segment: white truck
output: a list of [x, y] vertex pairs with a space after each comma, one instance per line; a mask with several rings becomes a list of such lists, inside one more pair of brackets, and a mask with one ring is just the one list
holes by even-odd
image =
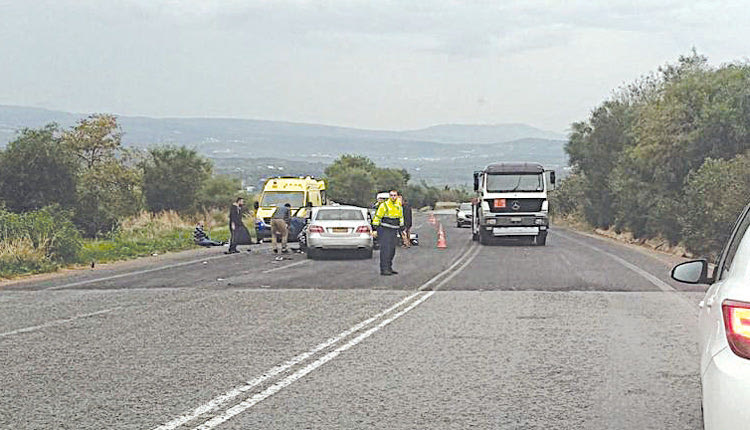
[[555, 171], [545, 170], [540, 163], [495, 163], [487, 166], [484, 170], [474, 172], [474, 189], [478, 196], [472, 200], [472, 238], [483, 244], [487, 244], [500, 237], [530, 237], [535, 245], [545, 246], [549, 226], [548, 181], [553, 187], [555, 183]]

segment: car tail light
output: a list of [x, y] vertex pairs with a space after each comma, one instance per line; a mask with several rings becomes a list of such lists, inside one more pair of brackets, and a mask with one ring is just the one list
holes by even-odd
[[360, 226], [356, 228], [356, 233], [369, 233], [371, 232], [370, 227], [366, 226]]
[[750, 303], [730, 300], [725, 300], [722, 304], [722, 309], [727, 337], [728, 342], [733, 352], [737, 355], [744, 358], [750, 359]]
[[311, 233], [323, 233], [324, 231], [323, 227], [321, 226], [315, 225], [311, 225], [310, 227], [309, 225], [308, 231]]

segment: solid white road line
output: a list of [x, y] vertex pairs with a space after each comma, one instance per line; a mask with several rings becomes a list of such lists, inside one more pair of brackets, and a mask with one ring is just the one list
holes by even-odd
[[679, 293], [679, 291], [650, 273], [616, 255], [605, 251], [599, 248], [564, 234], [555, 231], [554, 234], [574, 242], [608, 256], [641, 276], [650, 282], [664, 292], [671, 293], [673, 297], [677, 297], [681, 303], [687, 305], [691, 311], [695, 312], [695, 304]]
[[19, 329], [7, 332], [0, 333], [0, 338], [17, 334], [25, 333], [63, 324], [81, 319], [103, 314], [111, 312], [115, 310], [119, 309], [119, 306], [114, 308], [106, 309], [91, 313], [83, 314], [76, 315], [70, 318], [62, 319], [48, 322], [40, 325], [29, 327]]
[[473, 261], [475, 257], [479, 254], [482, 249], [481, 247], [477, 247], [475, 251], [468, 257], [464, 261], [456, 270], [438, 284], [435, 286], [434, 290], [438, 290], [445, 284], [451, 280], [456, 276]]
[[334, 337], [330, 338], [306, 352], [300, 354], [280, 365], [273, 367], [260, 376], [249, 381], [244, 385], [231, 390], [196, 408], [192, 411], [178, 417], [160, 426], [155, 428], [155, 430], [172, 430], [204, 414], [212, 411], [218, 408], [223, 404], [271, 378], [286, 371], [293, 366], [299, 364], [320, 351], [340, 342], [341, 340], [371, 324], [375, 321], [388, 314], [407, 303], [417, 296], [420, 292], [415, 292], [394, 305], [372, 317], [362, 321]]
[[212, 260], [226, 257], [224, 254], [220, 255], [193, 260], [149, 269], [124, 273], [116, 275], [81, 281], [46, 288], [43, 290], [57, 290], [80, 286], [94, 283], [123, 278], [137, 275], [156, 272], [169, 269], [176, 268]]
[[[175, 418], [153, 430], [173, 430], [182, 425], [218, 408], [229, 401], [243, 393], [280, 374], [284, 373], [292, 367], [305, 361], [315, 354], [338, 343], [352, 334], [361, 330], [386, 315], [397, 309], [410, 301], [420, 294], [419, 290], [394, 305], [372, 317], [361, 322], [336, 336], [329, 339], [310, 350], [298, 355], [284, 363], [267, 371], [262, 375], [249, 381], [245, 385], [233, 389], [217, 397], [187, 413]], [[451, 270], [467, 256], [472, 249], [470, 245], [449, 268], [439, 273], [426, 282], [422, 287], [429, 285]]]
[[269, 397], [273, 395], [335, 358], [343, 352], [351, 348], [424, 302], [433, 295], [436, 291], [430, 291], [416, 300], [407, 307], [381, 322], [377, 325], [364, 332], [355, 338], [287, 377], [266, 389], [262, 392], [254, 395], [240, 403], [230, 408], [222, 414], [215, 417], [195, 428], [197, 430], [207, 430], [212, 429]]
[[438, 280], [442, 276], [450, 271], [457, 266], [469, 255], [472, 248], [475, 245], [474, 242], [469, 242], [469, 245], [455, 261], [446, 269], [426, 282], [421, 286], [419, 288], [420, 292], [426, 290], [430, 285]]
[[280, 270], [296, 266], [307, 263], [311, 260], [303, 260], [297, 262], [286, 265], [284, 265], [274, 268], [262, 271], [261, 273], [271, 273]]
[[597, 247], [580, 240], [571, 237], [566, 234], [562, 234], [558, 232], [553, 233], [566, 239], [605, 255], [613, 259], [629, 269], [640, 275], [662, 291], [667, 292], [678, 292], [674, 288], [650, 273], [616, 255], [603, 250]]

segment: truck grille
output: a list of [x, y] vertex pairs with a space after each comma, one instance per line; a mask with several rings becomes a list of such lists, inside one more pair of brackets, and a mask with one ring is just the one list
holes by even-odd
[[521, 221], [515, 221], [512, 219], [517, 217], [505, 216], [495, 218], [496, 222], [495, 226], [535, 226], [535, 217], [531, 216], [519, 217]]
[[[544, 198], [519, 198], [517, 199], [506, 199], [506, 206], [503, 208], [495, 208], [493, 199], [487, 199], [491, 212], [496, 213], [532, 212], [540, 212]], [[514, 209], [514, 205], [518, 207], [518, 209]]]

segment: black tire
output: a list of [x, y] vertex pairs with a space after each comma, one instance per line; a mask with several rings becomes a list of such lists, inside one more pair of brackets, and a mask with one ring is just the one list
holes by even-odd
[[547, 232], [541, 232], [536, 236], [535, 241], [535, 245], [538, 246], [545, 246], [546, 244]]
[[483, 245], [487, 245], [491, 243], [492, 236], [487, 233], [487, 230], [481, 229], [480, 228], [479, 235], [479, 243]]
[[459, 228], [463, 227], [462, 226], [462, 225], [461, 223], [457, 221], [456, 223], [456, 227]]

